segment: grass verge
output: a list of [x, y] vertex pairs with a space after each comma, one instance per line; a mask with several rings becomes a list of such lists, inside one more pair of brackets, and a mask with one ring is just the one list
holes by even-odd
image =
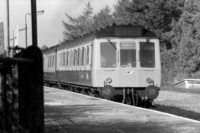
[[159, 96], [155, 101], [155, 103], [157, 106], [158, 107], [154, 108], [151, 109], [156, 110], [173, 114], [180, 116], [181, 116], [193, 119], [198, 120], [200, 121], [200, 93], [195, 93], [183, 92], [167, 90], [161, 90]]

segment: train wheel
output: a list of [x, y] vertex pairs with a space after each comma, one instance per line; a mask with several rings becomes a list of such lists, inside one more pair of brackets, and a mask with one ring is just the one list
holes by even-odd
[[43, 83], [44, 86], [48, 86], [47, 83]]
[[72, 86], [69, 86], [69, 90], [73, 92], [74, 91]]
[[58, 85], [57, 85], [59, 89], [63, 89], [61, 84], [59, 82]]
[[153, 107], [152, 104], [153, 101], [148, 99], [149, 100], [146, 100], [145, 104], [145, 108], [148, 108]]
[[89, 95], [90, 96], [95, 97], [95, 96], [92, 92], [91, 90], [88, 91]]
[[130, 96], [127, 96], [125, 102], [125, 104], [132, 105], [132, 101]]
[[87, 95], [87, 93], [85, 89], [82, 89], [81, 94]]

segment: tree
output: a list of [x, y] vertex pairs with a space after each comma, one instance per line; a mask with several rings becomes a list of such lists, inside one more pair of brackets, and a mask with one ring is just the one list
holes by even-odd
[[131, 23], [134, 24], [135, 22], [133, 21], [131, 16], [129, 12], [128, 11], [129, 7], [131, 3], [131, 1], [129, 0], [118, 0], [118, 2], [114, 7], [113, 17], [115, 18], [115, 23], [118, 24], [127, 24]]
[[48, 49], [48, 46], [44, 45], [41, 47], [41, 51], [42, 50]]
[[112, 25], [114, 23], [114, 19], [112, 14], [111, 11], [110, 7], [108, 6], [106, 6], [106, 7], [100, 10], [100, 12], [99, 12], [95, 15], [93, 17], [93, 26], [92, 26], [94, 30], [99, 30], [97, 29], [103, 28], [107, 26]]
[[178, 33], [179, 33], [179, 36], [177, 36], [177, 32], [174, 32], [174, 38], [172, 39], [176, 40], [178, 53], [179, 60], [180, 62], [179, 67], [184, 75], [186, 77], [190, 78], [200, 76], [200, 72], [199, 74], [200, 68], [200, 43], [199, 45], [200, 39], [200, 0], [189, 0], [191, 1], [187, 1], [184, 9], [184, 13], [182, 14], [181, 18], [177, 24], [174, 28], [177, 29], [178, 26], [180, 29]]
[[68, 17], [69, 23], [64, 21], [63, 22], [65, 29], [64, 34], [65, 36], [64, 41], [68, 40], [72, 40], [77, 37], [80, 36], [81, 36], [87, 33], [93, 32], [98, 29], [103, 28], [114, 23], [114, 19], [111, 10], [109, 6], [105, 6], [105, 8], [101, 9], [100, 12], [99, 12], [94, 15], [93, 13], [93, 9], [91, 6], [90, 2], [86, 4], [86, 6], [83, 11], [81, 15], [77, 17], [71, 17], [70, 15], [66, 14], [67, 19]]
[[182, 13], [182, 9], [184, 5], [184, 0], [141, 0], [133, 0], [129, 9], [128, 10], [132, 17], [133, 21], [135, 21], [139, 24], [143, 25], [144, 26], [152, 31], [156, 32], [159, 36], [166, 32], [170, 31], [172, 28], [171, 26], [172, 22], [177, 21], [179, 20], [180, 16]]
[[[173, 81], [177, 80], [181, 80], [185, 78], [196, 78], [200, 76], [200, 46], [199, 41], [200, 43], [200, 0], [189, 0], [191, 1], [186, 1], [183, 10], [183, 12], [179, 19], [177, 23], [174, 24], [171, 31], [166, 34], [166, 35], [171, 42], [173, 47], [173, 49], [164, 51], [163, 54], [162, 59], [164, 66], [163, 68], [165, 69], [170, 66], [168, 64], [170, 61], [171, 66], [169, 70], [163, 72], [164, 74], [173, 73], [173, 75], [172, 75], [165, 79], [165, 80], [169, 80], [173, 79]], [[172, 62], [171, 63], [172, 57], [174, 57]]]
[[91, 31], [92, 30], [91, 26], [93, 22], [93, 8], [91, 6], [90, 2], [88, 2], [82, 13], [83, 14], [77, 17], [72, 17], [66, 13], [66, 17], [68, 18], [69, 22], [70, 23], [63, 21], [64, 28], [65, 27], [64, 35], [65, 40], [70, 40], [74, 39], [74, 38], [82, 35]]

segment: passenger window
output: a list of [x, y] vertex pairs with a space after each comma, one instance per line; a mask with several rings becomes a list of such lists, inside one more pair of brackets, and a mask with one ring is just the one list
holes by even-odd
[[50, 54], [50, 69], [51, 67], [52, 61], [51, 63], [52, 59]]
[[155, 47], [154, 43], [150, 42], [140, 42], [140, 66], [143, 67], [151, 67], [149, 68], [155, 67]]
[[64, 56], [63, 57], [64, 53], [63, 51], [62, 54], [62, 68], [64, 65], [63, 66], [64, 62], [63, 58]]
[[54, 58], [53, 67], [55, 67], [55, 55], [53, 56]]
[[65, 65], [65, 52], [63, 52], [63, 68]]
[[84, 51], [83, 55], [84, 53], [83, 65], [86, 66], [87, 54], [87, 47], [84, 47]]
[[71, 68], [72, 64], [72, 51], [70, 49], [69, 56], [69, 65]]
[[51, 56], [51, 68], [52, 66], [52, 54]]
[[73, 66], [74, 60], [74, 51], [72, 49], [71, 60], [71, 66]]
[[69, 66], [71, 66], [71, 50], [69, 51], [68, 62]]
[[60, 60], [60, 66], [61, 68], [62, 59], [61, 52], [59, 56]]
[[90, 49], [88, 45], [87, 48], [87, 58], [86, 65], [89, 65], [89, 57]]
[[51, 54], [51, 68], [53, 63], [52, 64], [53, 59]]
[[47, 67], [49, 67], [49, 57], [47, 55]]
[[63, 65], [63, 53], [61, 51], [61, 68]]
[[47, 67], [49, 67], [49, 57], [47, 55]]
[[60, 68], [62, 65], [62, 55], [61, 57], [62, 53], [60, 53]]
[[54, 67], [54, 55], [52, 55], [52, 67]]
[[77, 65], [76, 64], [76, 50], [74, 49], [73, 57], [74, 55], [73, 62], [73, 66]]
[[54, 64], [53, 62], [55, 68], [55, 61], [56, 63], [55, 58], [55, 54], [54, 57]]
[[81, 48], [79, 48], [79, 54], [78, 52], [79, 59], [78, 57], [79, 61], [79, 64], [77, 65], [81, 66], [81, 59], [82, 61], [81, 56], [82, 52], [81, 54]]
[[55, 61], [54, 56], [54, 54], [53, 56], [52, 67], [54, 67], [54, 61], [55, 63], [54, 59]]
[[68, 66], [68, 51], [66, 51], [66, 66]]
[[116, 66], [116, 43], [114, 42], [102, 42], [100, 46], [101, 60], [101, 67], [104, 68], [115, 68]]
[[60, 52], [59, 55], [59, 68], [61, 65], [61, 61]]
[[70, 61], [70, 66], [73, 66], [73, 50], [71, 50], [71, 54]]
[[51, 67], [51, 58], [50, 57], [52, 56], [49, 56], [49, 67]]
[[129, 42], [131, 43], [121, 43], [120, 46], [120, 55], [121, 67], [125, 68], [127, 67], [132, 67], [130, 68], [135, 67], [136, 67], [136, 46], [134, 42]]
[[52, 67], [54, 67], [54, 55], [52, 55]]
[[76, 66], [80, 65], [79, 64], [79, 57], [78, 48], [76, 51]]
[[82, 47], [82, 57], [81, 55], [82, 59], [81, 62], [81, 66], [85, 65], [84, 64], [84, 47]]

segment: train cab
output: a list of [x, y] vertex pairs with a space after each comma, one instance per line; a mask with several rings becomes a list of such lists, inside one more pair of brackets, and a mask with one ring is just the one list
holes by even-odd
[[[128, 33], [123, 32], [124, 29], [120, 30], [120, 36], [116, 36], [100, 38], [97, 38], [93, 47], [94, 51], [93, 60], [93, 85], [96, 87], [103, 87], [103, 93], [112, 92], [112, 90], [108, 90], [113, 87], [115, 93], [119, 90], [126, 89], [124, 90], [130, 89], [134, 89], [134, 91], [141, 96], [145, 98], [149, 94], [145, 94], [145, 90], [149, 85], [151, 89], [146, 93], [151, 93], [153, 99], [157, 97], [159, 89], [161, 82], [161, 73], [160, 50], [160, 46], [159, 39], [155, 37], [138, 34], [130, 32], [136, 29], [126, 28], [125, 29]], [[108, 98], [111, 97], [110, 95], [115, 95], [110, 93], [108, 96], [104, 96]], [[119, 91], [121, 93], [123, 91]]]

